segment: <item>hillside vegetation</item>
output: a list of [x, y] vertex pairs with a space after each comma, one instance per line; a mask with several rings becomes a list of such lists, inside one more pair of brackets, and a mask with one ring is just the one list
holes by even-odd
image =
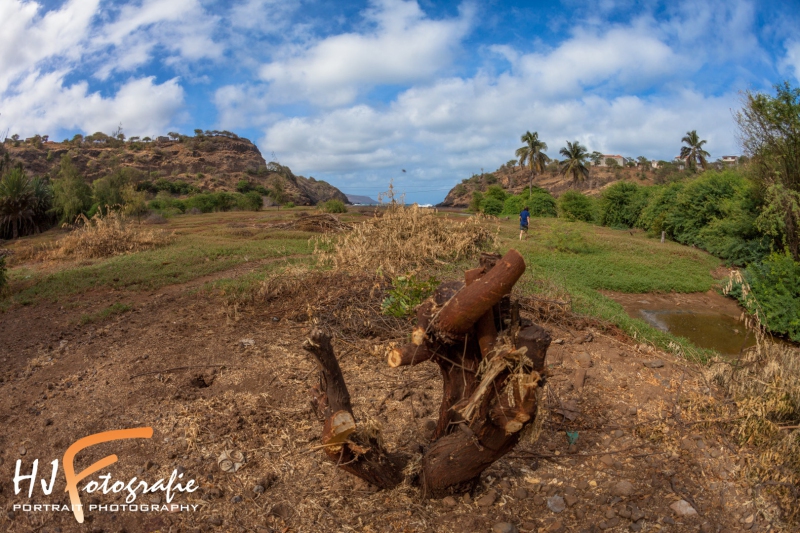
[[36, 176], [49, 181], [57, 179], [62, 158], [68, 157], [78, 174], [89, 184], [119, 172], [126, 173], [140, 190], [156, 193], [160, 191], [186, 195], [195, 192], [235, 192], [244, 188], [263, 189], [262, 195], [269, 196], [278, 204], [312, 205], [332, 199], [348, 203], [345, 194], [326, 182], [294, 175], [290, 169], [274, 161], [267, 163], [256, 146], [249, 140], [228, 132], [203, 132], [198, 129], [193, 137], [174, 133], [167, 137], [145, 141], [136, 137], [125, 139], [123, 134], [107, 135], [99, 132], [89, 136], [77, 135], [70, 140], [55, 143], [44, 137], [38, 136], [25, 140], [9, 138], [0, 146], [0, 156], [8, 154], [7, 168], [20, 166], [28, 176]]

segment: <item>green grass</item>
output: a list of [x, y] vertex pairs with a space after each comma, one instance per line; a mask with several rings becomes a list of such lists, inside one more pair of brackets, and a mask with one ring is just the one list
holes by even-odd
[[81, 325], [98, 322], [102, 321], [114, 315], [122, 314], [131, 310], [133, 306], [117, 302], [102, 310], [91, 314], [82, 314], [80, 318], [80, 323]]
[[177, 217], [159, 228], [176, 230], [176, 238], [173, 243], [162, 248], [78, 264], [66, 263], [55, 271], [37, 271], [23, 266], [10, 270], [10, 279], [14, 284], [11, 297], [2, 304], [6, 308], [13, 304], [29, 305], [43, 299], [54, 301], [100, 287], [129, 290], [153, 290], [168, 285], [185, 283], [197, 278], [232, 268], [240, 264], [252, 261], [310, 254], [314, 246], [308, 242], [312, 235], [306, 232], [230, 227], [247, 221], [260, 220], [251, 213], [213, 213], [215, 214]]
[[698, 349], [687, 340], [658, 330], [641, 320], [631, 318], [621, 305], [599, 292], [604, 290], [628, 293], [663, 292], [704, 292], [717, 285], [710, 272], [721, 264], [720, 260], [700, 250], [669, 242], [663, 244], [647, 237], [644, 233], [612, 229], [579, 222], [567, 222], [555, 219], [533, 219], [529, 239], [520, 241], [514, 224], [504, 223], [501, 230], [501, 248], [516, 248], [525, 258], [528, 269], [518, 285], [524, 292], [535, 293], [549, 292], [569, 293], [575, 312], [600, 319], [614, 324], [635, 338], [673, 352], [680, 352], [692, 359], [705, 360], [712, 352]]

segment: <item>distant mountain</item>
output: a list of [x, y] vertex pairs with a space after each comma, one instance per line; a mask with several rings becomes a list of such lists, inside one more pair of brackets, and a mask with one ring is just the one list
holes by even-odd
[[253, 187], [262, 186], [284, 202], [292, 202], [298, 205], [312, 205], [332, 199], [337, 199], [347, 203], [347, 198], [340, 190], [324, 181], [296, 175], [287, 167], [274, 162], [267, 163], [256, 146], [248, 140], [227, 132], [226, 135], [179, 136], [175, 138], [159, 137], [153, 142], [122, 141], [100, 134], [85, 137], [77, 136], [73, 140], [60, 143], [35, 138], [16, 142], [8, 140], [0, 146], [0, 156], [7, 150], [13, 163], [20, 162], [30, 175], [56, 177], [62, 155], [68, 154], [82, 176], [90, 183], [109, 174], [118, 167], [126, 167], [138, 172], [136, 181], [149, 181], [157, 185], [160, 180], [185, 183], [205, 192], [235, 191], [240, 181], [248, 181]]
[[345, 193], [348, 199], [351, 204], [370, 205], [377, 205], [379, 202], [367, 196], [355, 195]]

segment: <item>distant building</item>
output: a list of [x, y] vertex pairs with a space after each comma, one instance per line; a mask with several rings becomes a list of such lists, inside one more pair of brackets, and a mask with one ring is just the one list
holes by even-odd
[[658, 169], [659, 167], [659, 161], [657, 160], [651, 160], [650, 163], [652, 169]]
[[730, 155], [732, 156], [721, 156], [723, 157], [721, 159], [723, 163], [730, 164], [736, 164], [738, 160], [738, 156], [734, 156]]
[[166, 136], [158, 136], [156, 139], [157, 142], [166, 142], [170, 141], [170, 138]]

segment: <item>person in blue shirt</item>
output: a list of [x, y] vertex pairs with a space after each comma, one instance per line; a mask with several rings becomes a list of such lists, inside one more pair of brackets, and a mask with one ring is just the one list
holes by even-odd
[[520, 214], [520, 240], [524, 239], [522, 234], [527, 233], [529, 225], [529, 220], [530, 216], [529, 209], [526, 205]]

